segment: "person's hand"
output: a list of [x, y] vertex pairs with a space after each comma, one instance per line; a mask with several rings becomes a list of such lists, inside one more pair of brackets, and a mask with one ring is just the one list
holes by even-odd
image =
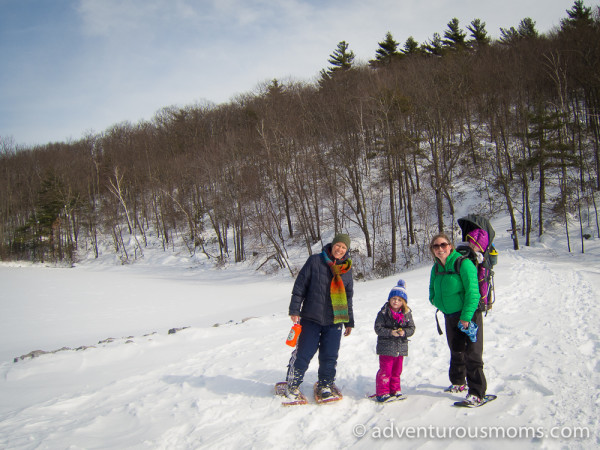
[[352, 328], [350, 327], [346, 327], [344, 332], [344, 336], [349, 336], [351, 334], [352, 330]]
[[396, 330], [392, 330], [392, 336], [397, 337], [403, 337], [405, 335], [405, 331], [402, 329], [398, 329]]
[[468, 329], [470, 325], [470, 322], [464, 321], [460, 320], [462, 321], [460, 321], [464, 329]]
[[299, 323], [300, 319], [300, 316], [296, 315], [291, 315], [290, 317], [293, 323], [295, 324]]

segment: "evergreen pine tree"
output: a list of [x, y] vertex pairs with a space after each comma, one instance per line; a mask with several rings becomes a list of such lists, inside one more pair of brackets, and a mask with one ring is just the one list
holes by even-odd
[[459, 22], [458, 18], [453, 18], [447, 25], [448, 29], [444, 33], [444, 38], [443, 42], [444, 46], [453, 50], [463, 50], [466, 46], [466, 33], [460, 29]]
[[576, 0], [571, 10], [566, 11], [569, 18], [561, 20], [561, 28], [563, 31], [572, 28], [585, 27], [590, 27], [593, 23], [593, 19], [591, 11], [591, 7], [585, 7], [583, 1], [584, 0]]
[[521, 40], [535, 38], [539, 36], [538, 32], [535, 27], [536, 23], [530, 18], [524, 18], [520, 23], [517, 30], [513, 26], [509, 29], [500, 28], [501, 33], [500, 42], [506, 45], [511, 45]]
[[524, 18], [520, 23], [517, 31], [518, 31], [519, 35], [522, 39], [537, 38], [539, 35], [538, 31], [535, 28], [536, 23], [530, 18]]
[[519, 35], [515, 27], [511, 27], [509, 28], [500, 28], [500, 31], [501, 35], [499, 41], [501, 43], [505, 45], [511, 45], [519, 40]]
[[435, 56], [442, 56], [445, 50], [444, 45], [439, 33], [434, 33], [433, 38], [427, 43], [423, 45], [424, 50], [429, 54]]
[[347, 70], [351, 68], [354, 60], [355, 56], [354, 52], [348, 50], [349, 44], [342, 40], [337, 46], [337, 47], [331, 55], [328, 61], [334, 68], [329, 69], [333, 72], [337, 70]]
[[344, 41], [340, 41], [328, 60], [329, 64], [334, 67], [321, 70], [321, 78], [320, 83], [331, 79], [336, 72], [348, 70], [351, 68], [354, 61], [355, 55], [353, 51], [349, 51], [349, 44]]
[[479, 19], [474, 19], [471, 24], [467, 26], [467, 29], [470, 33], [472, 40], [468, 43], [474, 47], [478, 47], [487, 45], [490, 43], [490, 39], [485, 28], [486, 24]]
[[386, 35], [384, 41], [378, 43], [379, 47], [376, 51], [376, 55], [375, 60], [369, 61], [371, 65], [375, 65], [388, 64], [395, 58], [402, 55], [398, 50], [399, 43], [394, 40], [392, 34], [388, 31]]
[[418, 42], [411, 36], [406, 40], [402, 53], [405, 55], [414, 55], [422, 53], [422, 51]]
[[271, 97], [274, 96], [280, 95], [283, 91], [283, 87], [277, 79], [273, 79], [270, 85], [266, 88], [268, 89], [268, 93]]

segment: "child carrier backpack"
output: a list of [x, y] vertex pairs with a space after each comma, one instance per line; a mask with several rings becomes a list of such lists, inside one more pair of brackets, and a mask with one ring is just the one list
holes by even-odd
[[480, 297], [478, 309], [486, 314], [492, 307], [495, 301], [494, 278], [493, 266], [497, 263], [497, 252], [493, 243], [495, 236], [495, 232], [488, 219], [474, 214], [470, 214], [457, 220], [462, 232], [462, 243], [457, 245], [456, 249], [462, 256], [458, 258], [455, 264], [455, 271], [459, 272], [461, 262], [468, 257], [474, 264], [477, 269]]
[[[457, 220], [462, 232], [462, 242], [456, 246], [456, 250], [462, 255], [455, 262], [453, 272], [443, 272], [459, 274], [462, 261], [468, 258], [472, 261], [477, 270], [480, 299], [479, 304], [477, 309], [487, 314], [495, 301], [494, 278], [493, 266], [497, 263], [497, 258], [498, 254], [493, 243], [495, 232], [488, 219], [474, 214], [470, 214]], [[437, 309], [435, 316], [439, 335], [443, 334], [437, 318]], [[435, 265], [436, 273], [440, 273]]]

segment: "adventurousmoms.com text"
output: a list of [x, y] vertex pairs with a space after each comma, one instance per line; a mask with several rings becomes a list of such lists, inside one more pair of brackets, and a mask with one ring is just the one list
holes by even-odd
[[585, 440], [591, 438], [591, 431], [585, 427], [553, 427], [549, 429], [542, 427], [525, 426], [521, 427], [509, 426], [511, 427], [491, 426], [473, 427], [449, 426], [445, 427], [439, 426], [410, 426], [404, 427], [396, 426], [393, 422], [383, 427], [377, 426], [369, 427], [363, 424], [356, 424], [353, 428], [353, 435], [358, 438], [369, 437], [376, 439], [545, 439], [543, 438], [570, 440]]

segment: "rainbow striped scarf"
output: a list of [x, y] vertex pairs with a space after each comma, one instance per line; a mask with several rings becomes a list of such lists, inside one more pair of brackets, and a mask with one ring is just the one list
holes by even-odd
[[322, 254], [324, 260], [331, 270], [333, 275], [333, 277], [330, 288], [330, 292], [334, 316], [334, 324], [349, 322], [349, 318], [347, 297], [344, 284], [341, 275], [349, 271], [352, 265], [352, 261], [348, 259], [341, 264], [335, 264], [329, 257], [324, 250]]

